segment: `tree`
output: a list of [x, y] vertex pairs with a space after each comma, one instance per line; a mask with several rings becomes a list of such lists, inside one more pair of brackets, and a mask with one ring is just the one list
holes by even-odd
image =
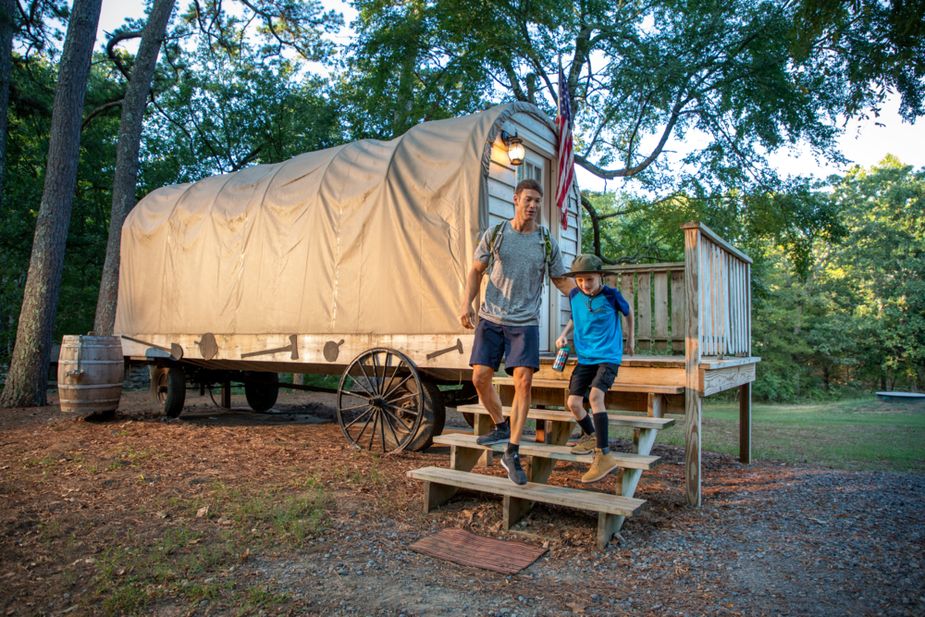
[[47, 369], [62, 272], [65, 245], [74, 197], [80, 139], [81, 118], [91, 57], [100, 11], [101, 0], [75, 0], [63, 50], [53, 108], [51, 132], [44, 188], [36, 226], [32, 252], [11, 364], [0, 400], [0, 406], [44, 405], [46, 401]]
[[[833, 120], [841, 114], [856, 115], [882, 100], [885, 85], [901, 84], [910, 115], [919, 114], [923, 83], [921, 46], [922, 12], [896, 0], [892, 10], [879, 11], [877, 0], [838, 3], [771, 1], [767, 0], [615, 2], [600, 0], [535, 0], [529, 3], [510, 0], [447, 0], [439, 2], [386, 0], [359, 0], [357, 32], [346, 89], [354, 132], [389, 137], [424, 119], [474, 111], [497, 98], [531, 101], [552, 115], [555, 111], [558, 67], [563, 66], [576, 120], [576, 164], [604, 179], [629, 178], [652, 191], [683, 192], [699, 199], [718, 199], [730, 188], [763, 193], [779, 189], [779, 180], [766, 163], [768, 152], [800, 142], [808, 143], [818, 155], [839, 160], [835, 139], [841, 129]], [[668, 169], [663, 155], [673, 144], [696, 132], [706, 145], [686, 155], [682, 169]], [[884, 60], [863, 64], [864, 55]], [[829, 11], [818, 8], [834, 4], [841, 8]], [[863, 23], [877, 28], [866, 33]], [[398, 103], [381, 106], [382, 99]], [[813, 28], [801, 28], [810, 19]]]
[[12, 48], [15, 13], [15, 0], [0, 0], [0, 207], [2, 207], [2, 194], [4, 181], [7, 143], [9, 92], [12, 58]]
[[[106, 254], [97, 305], [94, 329], [98, 335], [111, 335], [113, 329], [118, 288], [121, 230], [125, 217], [134, 205], [137, 180], [140, 143], [144, 117], [158, 56], [175, 0], [155, 0], [144, 30], [140, 33], [141, 39], [138, 52], [129, 75], [127, 88], [122, 103], [122, 111], [117, 153], [117, 160], [112, 192], [112, 205]], [[112, 58], [114, 44], [114, 37], [108, 47]], [[129, 38], [130, 34], [122, 33], [119, 40]]]
[[834, 186], [833, 198], [844, 209], [846, 224], [850, 231], [850, 240], [837, 248], [835, 259], [852, 283], [850, 311], [870, 326], [865, 342], [866, 354], [858, 361], [885, 386], [892, 389], [896, 383], [904, 383], [925, 390], [925, 170], [916, 170], [889, 156], [871, 169], [855, 169]]

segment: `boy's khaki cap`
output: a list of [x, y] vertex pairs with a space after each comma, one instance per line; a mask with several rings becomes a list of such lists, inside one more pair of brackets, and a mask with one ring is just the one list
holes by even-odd
[[565, 276], [575, 276], [581, 274], [585, 274], [598, 273], [603, 275], [604, 273], [602, 260], [596, 255], [592, 254], [581, 254], [574, 259], [571, 266], [571, 270]]

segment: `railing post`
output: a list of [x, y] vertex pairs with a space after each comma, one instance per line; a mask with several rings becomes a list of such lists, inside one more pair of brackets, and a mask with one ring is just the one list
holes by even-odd
[[683, 226], [685, 239], [685, 274], [686, 318], [685, 349], [685, 367], [686, 371], [685, 400], [686, 437], [685, 458], [686, 491], [689, 504], [699, 507], [701, 503], [701, 453], [702, 399], [699, 380], [700, 360], [700, 333], [699, 329], [700, 309], [699, 282], [702, 244], [699, 224], [690, 223]]

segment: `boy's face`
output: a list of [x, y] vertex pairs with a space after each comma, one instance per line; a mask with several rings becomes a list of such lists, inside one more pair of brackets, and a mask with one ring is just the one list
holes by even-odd
[[600, 274], [596, 273], [591, 273], [589, 274], [579, 274], [575, 276], [575, 281], [580, 290], [587, 295], [594, 295], [602, 288], [602, 278]]

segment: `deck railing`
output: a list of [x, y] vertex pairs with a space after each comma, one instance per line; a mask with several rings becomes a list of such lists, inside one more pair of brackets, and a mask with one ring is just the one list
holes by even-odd
[[[682, 226], [685, 236], [685, 262], [607, 266], [606, 283], [618, 289], [633, 307], [636, 324], [636, 345], [638, 352], [686, 353], [688, 319], [694, 319], [698, 356], [749, 356], [751, 351], [751, 331], [750, 258], [721, 238], [703, 224], [693, 222]], [[687, 289], [692, 289], [697, 302], [688, 304], [686, 298]], [[685, 276], [693, 276], [692, 286], [685, 285]]]
[[618, 265], [606, 267], [607, 273], [605, 279], [607, 284], [620, 290], [632, 307], [635, 315], [636, 345], [639, 352], [664, 351], [672, 353], [683, 353], [685, 336], [684, 319], [684, 262], [671, 263]]
[[685, 259], [697, 261], [687, 266], [696, 266], [697, 310], [697, 331], [701, 356], [749, 356], [751, 351], [751, 304], [750, 271], [752, 261], [747, 255], [724, 240], [703, 224], [692, 222], [682, 226], [685, 233]]

